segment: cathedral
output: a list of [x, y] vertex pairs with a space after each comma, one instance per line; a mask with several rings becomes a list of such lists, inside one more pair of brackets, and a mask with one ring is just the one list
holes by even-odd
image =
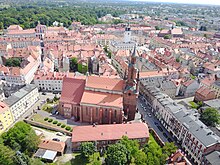
[[65, 77], [63, 80], [63, 86], [59, 106], [59, 110], [60, 114], [67, 118], [80, 122], [91, 123], [104, 124], [121, 123], [125, 121], [129, 121], [135, 118], [137, 99], [138, 93], [139, 73], [136, 67], [136, 50], [135, 47], [132, 54], [130, 57], [130, 61], [128, 67], [128, 72], [124, 78], [125, 79], [120, 79], [104, 77], [96, 76], [87, 76], [84, 78], [69, 78]]

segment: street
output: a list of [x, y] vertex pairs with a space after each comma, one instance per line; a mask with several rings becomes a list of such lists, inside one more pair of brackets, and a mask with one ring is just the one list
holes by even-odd
[[162, 125], [158, 119], [154, 116], [151, 110], [151, 107], [146, 104], [144, 100], [142, 100], [139, 96], [138, 100], [137, 105], [139, 111], [143, 116], [143, 118], [151, 129], [152, 127], [164, 143], [165, 142], [169, 142], [174, 141], [173, 139], [168, 132]]

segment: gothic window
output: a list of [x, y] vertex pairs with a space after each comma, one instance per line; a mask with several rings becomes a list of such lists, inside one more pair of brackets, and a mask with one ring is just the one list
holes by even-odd
[[107, 114], [108, 110], [106, 108], [105, 110], [105, 117], [107, 117]]
[[88, 115], [88, 107], [86, 107], [86, 115]]
[[96, 108], [96, 116], [98, 116], [98, 108]]

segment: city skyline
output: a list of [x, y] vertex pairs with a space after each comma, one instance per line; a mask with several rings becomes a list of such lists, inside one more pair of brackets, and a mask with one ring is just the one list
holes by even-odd
[[177, 3], [192, 4], [200, 4], [215, 5], [220, 5], [220, 1], [214, 0], [208, 0], [210, 1], [202, 0], [197, 1], [199, 0], [136, 0], [136, 1], [151, 2], [162, 2], [173, 3]]

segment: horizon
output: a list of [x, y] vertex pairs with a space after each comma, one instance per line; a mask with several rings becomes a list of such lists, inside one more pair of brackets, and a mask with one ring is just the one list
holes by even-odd
[[185, 4], [194, 4], [209, 5], [220, 5], [220, 1], [216, 0], [208, 0], [210, 1], [204, 0], [130, 0], [133, 1], [148, 2], [153, 2], [170, 3]]

